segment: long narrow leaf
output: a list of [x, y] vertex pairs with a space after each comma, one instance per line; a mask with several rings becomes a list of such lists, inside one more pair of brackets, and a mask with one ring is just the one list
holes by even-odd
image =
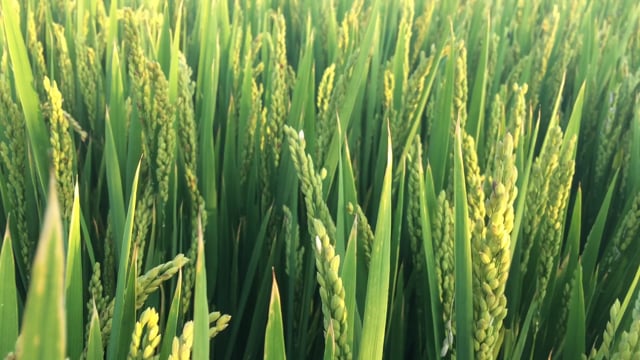
[[361, 341], [359, 358], [368, 360], [381, 359], [383, 352], [384, 337], [388, 307], [390, 261], [391, 245], [391, 209], [392, 159], [391, 142], [389, 138], [387, 154], [387, 163], [381, 195], [371, 259], [364, 315], [363, 331]]
[[344, 258], [344, 262], [340, 272], [340, 276], [343, 282], [345, 293], [345, 305], [347, 312], [347, 322], [348, 326], [347, 341], [351, 348], [353, 353], [357, 353], [354, 347], [354, 334], [357, 312], [356, 300], [357, 280], [357, 223], [358, 219], [356, 218], [353, 223], [347, 244], [346, 254]]
[[178, 277], [174, 294], [169, 311], [168, 317], [162, 337], [162, 342], [160, 350], [160, 359], [168, 358], [172, 348], [173, 338], [176, 336], [178, 320], [180, 313], [180, 306], [182, 291], [182, 271], [179, 271]]
[[86, 360], [104, 360], [104, 351], [102, 341], [102, 335], [100, 329], [100, 322], [97, 308], [96, 307], [95, 302], [92, 302], [93, 307], [92, 310], [88, 336], [87, 343], [87, 347]]
[[194, 325], [193, 354], [193, 359], [209, 359], [209, 330], [208, 321], [209, 313], [207, 301], [207, 290], [205, 262], [204, 245], [202, 233], [202, 226], [200, 221], [198, 233], [198, 250], [196, 264], [196, 278], [195, 287], [194, 310]]
[[15, 280], [15, 264], [13, 254], [12, 240], [7, 227], [0, 252], [0, 343], [0, 356], [4, 356], [14, 350], [15, 343], [18, 336], [18, 313], [17, 294]]
[[[431, 228], [431, 221], [432, 215], [427, 204], [436, 204], [432, 178], [430, 168], [428, 168], [425, 182], [425, 176], [421, 176], [419, 185], [420, 191], [420, 221], [422, 232], [422, 240], [424, 252], [429, 293], [431, 316], [432, 321], [431, 330], [433, 338], [435, 354], [432, 354], [436, 359], [439, 355], [438, 346], [443, 339], [442, 312], [442, 304], [440, 298], [441, 294], [438, 286], [437, 267]], [[422, 159], [417, 159], [419, 162], [419, 169], [422, 169]]]
[[459, 358], [472, 359], [474, 354], [473, 341], [473, 312], [472, 265], [470, 235], [468, 222], [467, 195], [465, 184], [465, 177], [462, 154], [461, 139], [461, 130], [459, 124], [456, 130], [454, 156], [454, 173], [455, 231], [454, 259], [455, 265], [455, 294], [454, 298], [456, 319], [456, 353]]
[[273, 359], [282, 360], [286, 359], [286, 355], [284, 337], [284, 332], [280, 296], [274, 270], [272, 272], [273, 281], [272, 285], [268, 319], [265, 333], [264, 348], [264, 359]]
[[563, 350], [563, 359], [571, 359], [575, 358], [576, 354], [581, 354], [585, 353], [585, 338], [586, 334], [585, 327], [585, 306], [582, 276], [582, 269], [579, 264], [574, 273], [573, 283], [570, 297], [567, 330], [565, 338], [566, 343]]
[[114, 313], [112, 321], [112, 333], [107, 350], [107, 358], [111, 360], [123, 358], [128, 352], [128, 347], [131, 339], [130, 335], [133, 329], [133, 324], [129, 318], [125, 318], [125, 313], [131, 313], [135, 305], [135, 296], [132, 302], [126, 300], [131, 298], [130, 294], [126, 296], [126, 288], [131, 271], [131, 265], [136, 263], [131, 258], [130, 252], [131, 250], [134, 216], [136, 207], [138, 181], [141, 163], [139, 163], [134, 178], [132, 186], [132, 191], [129, 202], [129, 206], [124, 227], [124, 232], [121, 239], [120, 252], [120, 260], [118, 268]]
[[585, 247], [582, 256], [583, 282], [584, 280], [585, 300], [588, 308], [589, 308], [594, 289], [596, 264], [605, 231], [605, 226], [614, 192], [617, 182], [619, 171], [617, 171], [613, 178], [612, 182], [609, 186], [603, 202], [599, 210], [595, 221], [588, 235]]
[[16, 357], [22, 359], [62, 359], [66, 357], [66, 348], [67, 342], [64, 285], [64, 268], [63, 233], [60, 209], [55, 188], [55, 181], [52, 177], [49, 191], [48, 204], [43, 227], [34, 261], [30, 285], [19, 339], [16, 345]]
[[80, 226], [80, 204], [78, 184], [76, 183], [74, 194], [74, 201], [72, 209], [67, 248], [66, 275], [65, 284], [67, 316], [68, 354], [70, 358], [79, 358], [83, 349], [84, 333], [84, 321], [83, 312], [85, 303], [83, 295], [84, 289], [83, 280]]

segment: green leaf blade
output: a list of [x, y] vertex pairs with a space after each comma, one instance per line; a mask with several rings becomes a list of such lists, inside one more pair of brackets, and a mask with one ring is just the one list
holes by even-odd
[[67, 340], [64, 289], [64, 264], [63, 235], [60, 209], [54, 185], [56, 181], [52, 179], [49, 194], [48, 204], [39, 243], [34, 260], [31, 279], [25, 309], [20, 336], [16, 345], [16, 354], [18, 358], [27, 359], [62, 359], [66, 357], [66, 348]]
[[76, 183], [69, 230], [67, 249], [66, 276], [65, 286], [66, 296], [67, 321], [68, 343], [68, 354], [71, 359], [79, 358], [83, 350], [84, 334], [83, 335], [84, 325], [83, 311], [85, 303], [83, 295], [84, 291], [82, 261], [81, 243], [80, 226], [80, 205], [78, 184]]
[[365, 360], [374, 359], [382, 359], [385, 330], [388, 308], [388, 300], [390, 277], [391, 233], [391, 213], [392, 159], [391, 142], [389, 138], [387, 153], [387, 164], [383, 183], [372, 251], [364, 314], [363, 330], [361, 340], [359, 359]]
[[565, 339], [566, 343], [563, 350], [563, 359], [574, 359], [576, 355], [585, 353], [586, 347], [585, 343], [586, 337], [585, 301], [584, 296], [582, 276], [582, 269], [579, 263], [574, 272], [573, 285], [571, 290], [567, 328]]
[[198, 250], [196, 264], [195, 296], [194, 301], [194, 328], [193, 351], [192, 355], [194, 359], [209, 359], [209, 323], [208, 321], [209, 313], [207, 301], [207, 289], [204, 247], [201, 222], [199, 226], [198, 245]]
[[348, 328], [347, 341], [351, 348], [353, 353], [357, 353], [354, 347], [354, 334], [357, 312], [356, 296], [357, 284], [357, 223], [358, 219], [356, 218], [353, 223], [350, 234], [348, 238], [347, 247], [343, 265], [341, 269], [340, 276], [343, 282], [345, 293], [345, 305], [347, 312], [347, 320]]
[[[141, 162], [139, 162], [133, 181], [128, 210], [124, 226], [124, 232], [121, 239], [119, 264], [117, 276], [116, 290], [113, 320], [112, 321], [112, 335], [110, 339], [107, 351], [107, 359], [121, 359], [126, 356], [131, 338], [131, 333], [133, 329], [133, 324], [130, 318], [126, 318], [124, 314], [131, 314], [135, 309], [135, 295], [132, 300], [131, 293], [136, 287], [130, 288], [130, 277], [133, 272], [129, 266], [136, 263], [130, 255], [133, 238], [133, 228], [137, 197], [137, 191]], [[133, 284], [135, 284], [135, 278], [133, 278]]]
[[164, 359], [168, 358], [170, 353], [171, 353], [173, 340], [176, 335], [178, 320], [180, 313], [180, 307], [182, 291], [182, 271], [179, 271], [178, 277], [175, 290], [164, 331], [162, 337], [162, 341], [160, 353], [160, 359]]
[[89, 334], [87, 342], [87, 347], [86, 360], [100, 360], [104, 359], [104, 352], [102, 340], [102, 335], [100, 329], [100, 323], [99, 318], [98, 311], [96, 307], [95, 302], [93, 302], [93, 309], [91, 317], [91, 321], [89, 327]]
[[264, 354], [264, 359], [282, 360], [286, 359], [286, 354], [284, 338], [284, 332], [280, 296], [276, 279], [275, 273], [272, 269], [272, 275], [273, 279], [269, 306], [268, 319], [265, 333]]
[[455, 228], [454, 260], [455, 266], [455, 293], [454, 297], [456, 320], [456, 353], [459, 358], [472, 359], [474, 355], [473, 320], [473, 300], [471, 250], [468, 220], [467, 197], [461, 143], [461, 131], [458, 125], [456, 130], [454, 156], [454, 176]]
[[13, 253], [12, 240], [7, 227], [0, 252], [0, 325], [0, 356], [4, 356], [10, 352], [13, 351], [18, 334], [19, 325], [18, 312], [17, 293], [15, 281], [15, 263]]

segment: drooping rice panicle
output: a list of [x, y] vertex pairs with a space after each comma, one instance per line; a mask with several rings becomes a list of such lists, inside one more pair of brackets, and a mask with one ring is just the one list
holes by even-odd
[[468, 98], [467, 71], [467, 49], [463, 40], [458, 43], [455, 73], [455, 84], [453, 104], [453, 114], [455, 121], [451, 122], [454, 124], [458, 121], [461, 128], [465, 128], [467, 119], [467, 102]]
[[[11, 207], [8, 211], [11, 223], [15, 224], [16, 233], [12, 233], [12, 237], [16, 243], [27, 273], [29, 274], [35, 248], [35, 244], [28, 232], [26, 214], [26, 184], [25, 173], [27, 166], [27, 160], [25, 139], [26, 133], [24, 118], [18, 106], [11, 97], [11, 93], [7, 83], [3, 81], [0, 85], [0, 130], [0, 135], [4, 136], [5, 141], [0, 140], [0, 168], [4, 167], [8, 180], [7, 187], [11, 190], [7, 193]], [[0, 73], [0, 77], [5, 75]]]
[[109, 18], [107, 14], [106, 4], [102, 1], [98, 1], [96, 5], [95, 24], [96, 33], [95, 35], [93, 47], [96, 49], [96, 53], [98, 58], [102, 58], [104, 56], [107, 45], [107, 32], [109, 28], [108, 23]]
[[251, 107], [249, 115], [246, 137], [246, 144], [249, 144], [242, 151], [242, 156], [243, 160], [242, 167], [240, 174], [241, 183], [246, 185], [251, 169], [252, 162], [255, 156], [255, 147], [252, 145], [255, 141], [257, 126], [265, 111], [262, 100], [264, 89], [262, 84], [258, 83], [256, 79], [261, 73], [264, 67], [262, 63], [259, 63], [253, 70], [253, 77], [251, 81]]
[[136, 308], [141, 308], [144, 303], [150, 294], [157, 290], [161, 284], [174, 276], [189, 260], [183, 254], [179, 254], [173, 259], [163, 264], [158, 265], [136, 279]]
[[[243, 46], [244, 45], [243, 41], [244, 29], [239, 27], [231, 40], [230, 63], [232, 82], [232, 90], [234, 99], [238, 99], [239, 100], [242, 95], [240, 84], [241, 78], [242, 63], [241, 59]], [[240, 8], [237, 15], [240, 20], [243, 19], [243, 14]], [[230, 104], [230, 107], [234, 106], [235, 101]]]
[[89, 287], [90, 299], [87, 303], [87, 309], [93, 309], [93, 304], [95, 303], [96, 308], [99, 314], [102, 314], [106, 308], [108, 303], [108, 298], [104, 294], [104, 290], [102, 284], [100, 265], [97, 261], [94, 266], [91, 278], [89, 283]]
[[305, 147], [304, 132], [297, 133], [292, 127], [284, 126], [284, 132], [287, 138], [294, 165], [297, 171], [301, 189], [304, 196], [308, 220], [310, 235], [315, 236], [312, 219], [317, 218], [323, 223], [330, 241], [335, 241], [336, 231], [336, 227], [328, 208], [323, 199], [322, 188], [322, 173], [318, 173], [314, 168], [313, 161], [310, 155], [306, 154]]
[[[135, 302], [135, 306], [136, 310], [141, 308], [151, 293], [155, 292], [161, 285], [161, 284], [174, 276], [189, 260], [180, 253], [174, 259], [163, 264], [158, 265], [136, 279]], [[111, 335], [112, 321], [115, 305], [115, 299], [112, 299], [105, 309], [104, 321], [100, 321], [103, 325], [102, 332], [103, 339], [107, 341]]]
[[178, 96], [176, 113], [179, 132], [178, 137], [184, 163], [184, 175], [191, 203], [190, 208], [192, 239], [196, 239], [197, 231], [198, 215], [202, 213], [202, 223], [204, 228], [206, 225], [206, 212], [204, 212], [204, 201], [200, 193], [197, 176], [198, 172], [197, 155], [198, 157], [198, 142], [196, 132], [196, 126], [192, 99], [195, 91], [195, 85], [191, 79], [192, 72], [187, 63], [185, 58], [181, 54], [179, 71], [178, 86], [179, 91]]
[[[100, 263], [96, 262], [93, 268], [92, 276], [91, 276], [88, 288], [90, 296], [87, 302], [87, 309], [91, 314], [95, 310], [99, 318], [99, 323], [104, 324], [111, 318], [112, 314], [108, 313], [107, 310], [109, 302], [109, 298], [105, 295], [101, 277]], [[91, 320], [88, 320], [85, 327], [85, 343], [88, 343], [88, 337], [90, 332]], [[104, 328], [103, 326], [100, 330], [101, 334]]]
[[204, 200], [199, 189], [197, 176], [198, 172], [197, 154], [198, 144], [192, 99], [195, 91], [195, 85], [191, 79], [192, 72], [185, 59], [181, 54], [178, 82], [178, 95], [176, 109], [176, 118], [178, 130], [178, 144], [184, 165], [184, 178], [189, 196], [188, 200], [190, 223], [190, 245], [187, 256], [190, 260], [185, 266], [182, 297], [182, 311], [186, 312], [191, 299], [192, 289], [194, 283], [195, 261], [197, 249], [198, 218], [202, 223], [202, 228], [206, 228], [207, 221], [206, 212], [204, 208]]
[[[317, 136], [316, 141], [316, 159], [319, 166], [323, 163], [328, 149], [327, 149], [333, 135], [333, 131], [335, 123], [335, 115], [341, 100], [344, 95], [345, 87], [345, 77], [344, 73], [340, 73], [335, 79], [336, 67], [333, 63], [325, 72], [322, 80], [326, 82], [326, 87], [319, 88], [318, 97], [322, 96], [323, 102], [327, 102], [322, 107], [318, 109], [318, 116], [315, 127]], [[332, 83], [331, 89], [329, 89], [329, 82], [330, 78]]]
[[[415, 34], [413, 42], [414, 46], [413, 49], [418, 49], [422, 47], [425, 42], [429, 33], [430, 27], [432, 20], [433, 13], [436, 6], [436, 2], [429, 2], [424, 4], [422, 11], [418, 15], [413, 22], [413, 33]], [[416, 62], [419, 55], [419, 51], [414, 51], [412, 55], [412, 63]]]
[[629, 71], [627, 62], [623, 62], [620, 66], [617, 76], [622, 79], [619, 84], [610, 95], [609, 100], [609, 106], [607, 110], [604, 121], [600, 126], [600, 131], [598, 134], [598, 151], [596, 154], [596, 184], [603, 186], [609, 179], [609, 174], [620, 167], [622, 174], [622, 179], [621, 190], [625, 191], [626, 173], [627, 169], [624, 165], [625, 158], [632, 153], [626, 150], [626, 145], [631, 134], [630, 129], [631, 121], [634, 116], [634, 107], [637, 102], [638, 87], [640, 86], [640, 73], [633, 74]]
[[[410, 160], [410, 169], [408, 185], [409, 201], [408, 207], [407, 222], [408, 230], [410, 238], [410, 246], [412, 253], [412, 260], [414, 268], [418, 271], [423, 270], [424, 265], [424, 261], [422, 233], [423, 232], [421, 220], [420, 205], [420, 177], [424, 176], [421, 165], [423, 160], [422, 151], [422, 145], [418, 136], [414, 142], [412, 157]], [[438, 241], [442, 240], [439, 237]]]
[[[396, 87], [396, 80], [393, 72], [392, 63], [388, 63], [383, 75], [383, 104], [382, 123], [386, 123], [390, 124], [390, 130], [392, 137], [392, 143], [395, 147], [393, 152], [397, 154], [401, 144], [397, 144], [400, 142], [398, 138], [402, 130], [402, 120], [394, 106], [394, 102]], [[400, 87], [402, 84], [398, 84]]]
[[191, 352], [193, 344], [193, 321], [187, 321], [183, 327], [180, 337], [174, 337], [172, 344], [172, 350], [169, 356], [169, 360], [191, 360]]
[[489, 50], [487, 68], [488, 73], [486, 78], [493, 79], [497, 71], [496, 67], [498, 54], [498, 49], [500, 38], [498, 34], [492, 32], [489, 46]]
[[143, 189], [141, 195], [137, 200], [136, 213], [134, 220], [133, 232], [134, 240], [133, 245], [139, 250], [138, 255], [136, 258], [138, 268], [143, 269], [144, 254], [147, 240], [149, 236], [150, 228], [154, 220], [153, 215], [154, 206], [155, 206], [152, 187], [148, 186]]
[[[553, 332], [561, 334], [566, 334], [567, 330], [567, 322], [569, 314], [571, 308], [570, 306], [571, 294], [574, 290], [574, 286], [578, 286], [575, 282], [576, 279], [570, 279], [565, 282], [563, 287], [561, 284], [556, 284], [556, 288], [560, 293], [558, 297], [559, 299], [557, 303], [559, 308], [558, 311], [558, 316], [554, 318], [554, 323], [552, 326]], [[561, 340], [557, 339], [558, 347]]]
[[[176, 145], [175, 106], [169, 101], [169, 83], [159, 63], [148, 59], [145, 55], [141, 44], [142, 38], [139, 30], [140, 22], [145, 20], [145, 14], [137, 12], [127, 8], [124, 12], [125, 45], [129, 51], [127, 62], [129, 78], [132, 85], [131, 95], [136, 106], [136, 114], [143, 128], [142, 137], [143, 165], [142, 169], [143, 179], [150, 184], [144, 188], [139, 199], [140, 206], [136, 209], [136, 234], [135, 243], [139, 248], [144, 249], [150, 225], [154, 223], [153, 218], [159, 215], [158, 222], [164, 222], [164, 206], [168, 200], [170, 175], [173, 166]], [[139, 253], [138, 261], [143, 264], [145, 251]], [[148, 21], [157, 21], [147, 18]]]
[[353, 74], [353, 70], [357, 56], [357, 52], [354, 52], [341, 63], [335, 65], [335, 72], [332, 90], [328, 103], [327, 109], [318, 113], [318, 118], [316, 122], [316, 162], [319, 167], [324, 163], [327, 151], [332, 138], [336, 132], [336, 116], [345, 99], [348, 85]]
[[638, 243], [638, 238], [640, 235], [640, 193], [638, 193], [633, 200], [630, 208], [617, 228], [606, 252], [603, 254], [601, 271], [605, 273], [612, 270], [616, 263], [631, 249], [635, 249]]
[[[387, 91], [387, 83], [388, 81], [386, 71], [384, 81], [385, 89], [385, 112], [389, 110], [389, 117], [391, 124], [391, 128], [393, 151], [398, 159], [406, 142], [406, 138], [411, 127], [410, 109], [404, 106], [408, 99], [409, 77], [411, 73], [410, 64], [410, 58], [412, 31], [412, 24], [414, 16], [414, 5], [413, 1], [402, 1], [400, 5], [400, 20], [398, 26], [398, 40], [396, 46], [396, 50], [394, 61], [390, 62], [389, 76], [392, 76], [393, 82], [389, 82], [392, 88]], [[393, 92], [392, 96], [386, 94], [389, 90]], [[414, 97], [422, 95], [420, 93], [414, 94]], [[390, 104], [386, 104], [389, 100]]]
[[113, 318], [114, 308], [112, 301], [105, 309], [103, 313], [99, 315], [101, 319], [100, 324], [102, 325], [101, 330], [101, 335], [104, 343], [108, 343], [111, 336], [113, 322]]
[[101, 65], [94, 49], [78, 41], [76, 44], [76, 56], [77, 74], [81, 92], [89, 123], [92, 129], [96, 128], [98, 123], [98, 119], [102, 119], [101, 109], [104, 107], [104, 96], [101, 91], [103, 88], [103, 78]]
[[[506, 109], [501, 92], [495, 93], [495, 95], [491, 105], [486, 128], [486, 135], [487, 139], [496, 139], [505, 131]], [[492, 169], [495, 152], [496, 142], [492, 141], [486, 141], [484, 145], [483, 161], [487, 170]]]
[[636, 184], [630, 184], [629, 181], [630, 173], [630, 169], [631, 151], [631, 133], [632, 132], [628, 131], [623, 134], [620, 140], [620, 145], [615, 157], [614, 158], [612, 163], [612, 167], [620, 169], [620, 185], [619, 196], [624, 197], [626, 196], [630, 189], [629, 186], [633, 187]]
[[54, 77], [62, 95], [65, 100], [63, 104], [64, 110], [71, 114], [75, 114], [77, 106], [76, 101], [76, 97], [75, 76], [69, 48], [65, 35], [65, 31], [63, 26], [55, 23], [53, 25], [53, 34], [55, 46], [56, 68], [56, 73]]
[[432, 70], [434, 59], [434, 54], [427, 57], [421, 51], [417, 66], [407, 81], [403, 96], [404, 102], [403, 108], [403, 113], [406, 118], [406, 124], [402, 134], [401, 139], [404, 139], [403, 144], [407, 139], [408, 133], [412, 124], [418, 116], [418, 111], [422, 94], [424, 90], [428, 76]]
[[[293, 305], [296, 309], [300, 307], [304, 294], [304, 279], [303, 275], [304, 271], [304, 262], [305, 248], [300, 242], [300, 230], [298, 224], [293, 225], [293, 215], [288, 207], [283, 206], [283, 212], [284, 216], [283, 225], [284, 238], [286, 249], [285, 272], [289, 278], [290, 283], [293, 288]], [[301, 326], [299, 320], [300, 316], [294, 311], [294, 315], [298, 320], [293, 321], [293, 332], [300, 331]]]
[[286, 253], [285, 272], [294, 279], [294, 283], [298, 285], [302, 278], [304, 254], [304, 247], [301, 246], [299, 236], [299, 228], [297, 225], [293, 228], [292, 219], [292, 213], [288, 207], [284, 206], [283, 208], [284, 218], [283, 224], [284, 232], [284, 236], [286, 243]]
[[550, 57], [556, 40], [557, 32], [560, 18], [560, 14], [557, 6], [554, 6], [550, 12], [545, 17], [542, 22], [534, 51], [533, 64], [532, 68], [533, 72], [530, 84], [530, 92], [534, 106], [538, 104], [540, 88], [546, 74]]
[[638, 340], [640, 333], [640, 320], [636, 318], [632, 323], [630, 329], [627, 331], [625, 331], [621, 334], [618, 346], [615, 352], [612, 354], [611, 359], [614, 360], [632, 359], [640, 356], [640, 344]]
[[[474, 140], [470, 135], [462, 130], [462, 156], [466, 189], [467, 193], [468, 225], [467, 230], [471, 245], [472, 269], [472, 285], [474, 289], [474, 296], [473, 303], [477, 306], [483, 304], [487, 291], [482, 288], [488, 287], [484, 280], [486, 270], [481, 267], [481, 263], [477, 257], [481, 257], [483, 252], [483, 244], [486, 236], [485, 219], [486, 213], [485, 194], [483, 189], [484, 177], [480, 172]], [[485, 330], [476, 328], [474, 331], [474, 349], [478, 355], [481, 349], [481, 343], [486, 340], [487, 335]], [[481, 327], [484, 322], [480, 323], [481, 320], [488, 322], [488, 319], [478, 319], [474, 318], [476, 327]], [[489, 312], [482, 308], [482, 311], [474, 311], [482, 314], [488, 318]]]
[[134, 331], [132, 336], [128, 359], [152, 359], [156, 349], [160, 343], [161, 337], [158, 324], [159, 320], [159, 316], [157, 312], [154, 308], [147, 308], [141, 314], [139, 319], [135, 324]]
[[[115, 294], [116, 286], [115, 273], [116, 265], [114, 236], [113, 233], [113, 226], [111, 222], [109, 214], [107, 217], [107, 227], [105, 231], [105, 237], [103, 245], [104, 257], [104, 261], [101, 266], [101, 273], [104, 293], [111, 296]], [[100, 323], [104, 325], [104, 320]]]
[[320, 295], [322, 302], [322, 310], [324, 317], [324, 326], [325, 332], [333, 331], [336, 343], [336, 358], [341, 359], [351, 359], [352, 355], [350, 347], [347, 341], [347, 334], [348, 330], [347, 326], [347, 310], [345, 304], [345, 291], [339, 274], [340, 256], [335, 254], [335, 250], [321, 221], [317, 219], [313, 219], [314, 230], [316, 234], [313, 246], [314, 250], [317, 273], [317, 280], [320, 286]]
[[[574, 56], [575, 48], [574, 44], [579, 41], [579, 37], [575, 28], [577, 24], [573, 23], [573, 17], [569, 16], [571, 18], [564, 20], [568, 22], [566, 33], [562, 36], [558, 35], [556, 36], [560, 54], [556, 52], [555, 56], [550, 57], [549, 63], [547, 67], [547, 73], [542, 88], [546, 90], [541, 91], [541, 98], [542, 106], [549, 109], [554, 106], [555, 94], [559, 90], [568, 68]], [[571, 9], [568, 14], [573, 14], [583, 9]], [[570, 6], [577, 7], [579, 2], [577, 1], [572, 1]]]
[[514, 99], [512, 105], [509, 110], [509, 115], [507, 118], [509, 122], [506, 127], [513, 136], [514, 147], [518, 146], [521, 135], [523, 131], [523, 126], [526, 121], [527, 112], [525, 96], [528, 90], [527, 83], [521, 86], [516, 83], [513, 86], [513, 93]]
[[638, 86], [640, 86], [640, 70], [634, 70], [630, 68], [629, 60], [623, 59], [620, 64], [617, 76], [620, 77], [620, 87], [617, 111], [617, 116], [624, 118], [617, 122], [624, 127], [628, 126], [628, 121], [633, 114], [633, 110], [638, 92]]
[[158, 62], [149, 62], [148, 67], [153, 93], [153, 108], [149, 120], [154, 122], [154, 127], [150, 128], [157, 137], [155, 141], [156, 150], [155, 179], [157, 183], [159, 197], [162, 204], [167, 202], [169, 194], [169, 179], [174, 158], [176, 139], [174, 124], [174, 107], [169, 100], [169, 90], [168, 82]]
[[[467, 191], [467, 199], [469, 211], [469, 217], [472, 228], [479, 222], [481, 227], [484, 220], [486, 212], [485, 205], [485, 196], [483, 188], [485, 177], [481, 175], [476, 152], [474, 139], [468, 134], [464, 133], [462, 141], [463, 157], [465, 172], [465, 179]], [[481, 234], [473, 234], [478, 235], [477, 240], [482, 238]]]
[[631, 315], [631, 324], [629, 330], [624, 331], [621, 335], [616, 352], [612, 354], [611, 359], [621, 360], [624, 359], [632, 359], [640, 356], [640, 344], [639, 340], [640, 332], [640, 298], [637, 295]]
[[316, 159], [323, 159], [330, 140], [329, 133], [334, 124], [330, 123], [333, 115], [329, 113], [332, 95], [334, 88], [336, 66], [332, 63], [324, 72], [318, 87], [317, 102], [318, 114], [318, 118], [316, 122], [316, 132], [324, 136], [318, 136], [316, 150]]
[[[37, 21], [33, 11], [27, 11], [27, 35], [26, 39], [27, 43], [27, 47], [33, 65], [35, 70], [35, 79], [42, 79], [48, 74], [44, 57], [44, 51], [42, 43], [38, 38], [38, 33], [36, 27]], [[40, 81], [34, 80], [34, 86], [41, 98], [45, 98], [46, 96], [43, 85]], [[40, 4], [44, 4], [44, 2], [40, 2]]]
[[454, 265], [454, 226], [453, 209], [447, 198], [444, 190], [438, 196], [435, 217], [432, 221], [433, 240], [435, 245], [436, 274], [437, 276], [441, 304], [442, 302], [443, 316], [442, 320], [446, 324], [450, 324], [450, 331], [455, 335], [455, 324], [453, 310], [454, 288], [455, 284]]
[[[630, 123], [629, 126], [629, 130], [624, 132], [624, 146], [620, 149], [618, 154], [622, 159], [621, 169], [622, 173], [621, 186], [620, 193], [621, 191], [621, 196], [625, 196], [624, 191], [632, 191], [637, 188], [637, 186], [632, 179], [633, 177], [631, 168], [633, 167], [631, 160], [632, 158], [631, 154], [635, 152], [637, 148], [637, 144], [634, 139], [640, 128], [640, 92], [638, 92], [635, 99], [635, 103], [632, 112], [629, 116]], [[640, 69], [638, 72], [638, 76], [640, 79]], [[614, 168], [615, 166], [615, 158], [614, 160]]]
[[195, 262], [191, 259], [195, 259], [197, 255], [197, 241], [192, 241], [191, 245], [187, 254], [188, 259], [190, 259], [187, 264], [185, 266], [185, 272], [181, 302], [182, 306], [181, 307], [183, 315], [187, 312], [190, 306], [192, 300], [193, 292], [193, 287], [195, 283]]
[[283, 15], [279, 13], [274, 16], [273, 23], [273, 37], [271, 62], [268, 86], [266, 90], [265, 112], [262, 118], [261, 149], [262, 154], [261, 171], [262, 192], [261, 192], [263, 204], [269, 204], [271, 200], [271, 184], [269, 180], [273, 175], [278, 167], [283, 139], [283, 127], [289, 111], [290, 101], [289, 88], [287, 78], [289, 65], [287, 60], [286, 43], [286, 25]]
[[549, 192], [551, 185], [552, 176], [560, 165], [559, 155], [556, 150], [560, 148], [562, 137], [562, 130], [557, 126], [550, 129], [547, 147], [542, 149], [540, 155], [534, 162], [531, 172], [530, 179], [531, 183], [528, 188], [526, 199], [525, 219], [523, 221], [524, 231], [522, 239], [523, 243], [523, 254], [521, 260], [522, 272], [527, 270], [530, 253], [539, 235], [545, 235], [540, 228], [546, 214], [548, 201], [550, 201]]
[[347, 54], [352, 53], [356, 47], [359, 38], [358, 34], [361, 27], [361, 21], [360, 17], [363, 9], [364, 1], [362, 0], [356, 0], [352, 2], [351, 6], [344, 16], [342, 21], [338, 30], [337, 54], [339, 59], [345, 60]]
[[517, 193], [516, 183], [517, 171], [515, 164], [514, 141], [511, 135], [507, 134], [502, 142], [498, 142], [493, 172], [487, 180], [488, 197], [486, 201], [486, 207], [487, 217], [485, 238], [473, 244], [474, 294], [480, 295], [474, 298], [474, 316], [475, 326], [474, 333], [477, 358], [492, 358], [499, 340], [502, 324], [507, 312], [507, 299], [505, 295], [505, 289], [509, 272], [511, 259], [510, 246], [511, 233], [514, 225], [514, 204]]
[[374, 239], [374, 234], [366, 216], [362, 208], [357, 203], [354, 207], [351, 203], [347, 205], [348, 212], [358, 218], [357, 225], [357, 233], [358, 241], [362, 244], [364, 252], [365, 264], [368, 268], [371, 258], [371, 252], [372, 246]]
[[619, 314], [621, 307], [620, 301], [616, 299], [612, 305], [609, 311], [609, 319], [607, 323], [604, 331], [602, 335], [602, 342], [596, 354], [601, 354], [605, 357], [609, 357], [612, 355], [610, 351], [613, 344], [614, 339], [616, 331], [620, 324], [619, 321], [620, 321]]
[[210, 325], [209, 334], [209, 338], [213, 338], [223, 331], [227, 328], [231, 319], [231, 316], [227, 314], [223, 314], [217, 311], [209, 314], [209, 327]]
[[548, 193], [548, 200], [545, 210], [545, 215], [540, 225], [540, 253], [536, 273], [537, 282], [536, 289], [537, 296], [541, 299], [545, 297], [549, 280], [552, 274], [552, 268], [555, 264], [555, 260], [558, 256], [562, 242], [564, 217], [569, 200], [569, 193], [572, 182], [575, 169], [575, 162], [572, 157], [576, 144], [575, 136], [570, 142], [569, 146], [560, 155], [558, 166], [552, 177]]
[[147, 65], [148, 60], [145, 56], [140, 44], [141, 40], [138, 28], [138, 24], [135, 19], [136, 15], [130, 8], [124, 9], [124, 45], [127, 50], [127, 66], [129, 78], [131, 81], [130, 89], [131, 95], [135, 104], [137, 113], [144, 130], [143, 135], [142, 147], [143, 149], [145, 169], [144, 173], [152, 167], [156, 158], [155, 149], [151, 143], [155, 134], [155, 127], [151, 116], [153, 107], [153, 103], [151, 77]]
[[71, 209], [73, 201], [74, 167], [74, 153], [72, 150], [74, 147], [69, 128], [69, 123], [63, 112], [63, 99], [55, 81], [51, 82], [46, 76], [44, 82], [44, 88], [48, 95], [48, 105], [50, 108], [49, 120], [50, 126], [50, 143], [52, 151], [51, 156], [54, 171], [64, 220], [68, 221], [71, 214]]
[[619, 95], [619, 87], [618, 89], [608, 94], [608, 104], [607, 111], [598, 136], [598, 145], [596, 155], [595, 172], [594, 176], [597, 183], [602, 183], [603, 179], [605, 178], [608, 167], [616, 148], [616, 144], [608, 140], [616, 137], [617, 133], [621, 131], [618, 124], [615, 120]]

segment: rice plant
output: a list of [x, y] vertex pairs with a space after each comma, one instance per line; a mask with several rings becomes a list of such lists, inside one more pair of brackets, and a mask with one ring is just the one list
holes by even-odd
[[640, 357], [640, 132], [640, 3], [629, 0], [386, 1], [382, 0], [74, 0], [0, 0], [0, 227], [4, 230], [0, 245], [0, 357], [7, 359], [192, 359], [220, 358], [317, 359], [521, 359], [525, 358], [628, 359]]

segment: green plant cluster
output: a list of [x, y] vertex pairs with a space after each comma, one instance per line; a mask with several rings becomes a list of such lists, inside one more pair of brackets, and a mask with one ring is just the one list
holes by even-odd
[[0, 229], [0, 359], [204, 359], [208, 358], [329, 359], [519, 359], [523, 358], [628, 359], [640, 357], [640, 93], [640, 3], [632, 0], [439, 0], [180, 0], [0, 0]]

